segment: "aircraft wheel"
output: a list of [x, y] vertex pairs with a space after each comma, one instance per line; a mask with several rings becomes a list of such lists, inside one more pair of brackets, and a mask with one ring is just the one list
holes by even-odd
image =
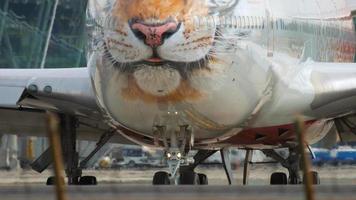
[[79, 185], [97, 185], [97, 181], [96, 177], [92, 176], [85, 176], [81, 177], [79, 181]]
[[153, 185], [168, 185], [170, 184], [169, 175], [167, 172], [159, 171], [154, 174], [153, 181]]
[[198, 175], [199, 179], [199, 184], [202, 185], [208, 185], [208, 179], [206, 175], [204, 174], [199, 173]]
[[183, 171], [185, 172], [181, 172], [179, 180], [181, 180], [178, 182], [182, 185], [199, 185], [199, 181], [200, 182], [198, 174], [194, 173], [196, 172], [190, 171]]
[[277, 173], [273, 173], [271, 176], [270, 183], [272, 185], [286, 185], [288, 182], [287, 175], [285, 173], [279, 172], [275, 172]]
[[[55, 177], [53, 176], [49, 177], [48, 176], [46, 183], [46, 185], [55, 185]], [[59, 178], [61, 179], [61, 184], [64, 185], [65, 183], [65, 181], [63, 177]]]
[[[312, 171], [311, 170], [310, 175], [312, 180], [312, 184], [315, 185], [319, 185], [320, 183], [320, 178], [318, 172]], [[304, 179], [305, 181], [305, 176]]]

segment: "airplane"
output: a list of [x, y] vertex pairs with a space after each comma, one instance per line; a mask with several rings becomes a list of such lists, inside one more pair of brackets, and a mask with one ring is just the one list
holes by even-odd
[[[334, 144], [337, 137], [346, 140], [356, 140], [356, 63], [356, 32], [351, 10], [344, 0], [314, 0], [302, 1], [280, 0], [90, 0], [88, 8], [88, 29], [92, 38], [88, 44], [90, 51], [88, 66], [84, 68], [58, 69], [0, 69], [0, 129], [2, 133], [46, 136], [45, 119], [46, 111], [57, 112], [60, 118], [62, 143], [67, 175], [69, 184], [97, 184], [94, 176], [82, 176], [82, 170], [90, 158], [108, 141], [126, 144], [135, 144], [164, 149], [169, 171], [159, 171], [153, 175], [153, 185], [183, 184], [204, 185], [208, 183], [207, 175], [195, 173], [194, 169], [213, 153], [220, 151], [229, 183], [233, 183], [229, 155], [229, 146], [247, 150], [244, 174], [244, 183], [248, 182], [249, 166], [252, 150], [260, 150], [287, 168], [290, 175], [278, 172], [271, 175], [271, 184], [301, 184], [303, 180], [299, 167], [300, 155], [297, 150], [296, 133], [293, 123], [297, 114], [304, 117], [306, 128], [306, 144], [311, 145], [321, 141], [326, 145]], [[97, 146], [87, 158], [79, 162], [76, 146], [76, 139], [98, 140]], [[48, 149], [32, 165], [33, 169], [40, 172], [50, 166], [51, 160]], [[289, 157], [283, 157], [277, 152], [278, 148], [289, 148]], [[190, 150], [199, 150], [193, 157], [189, 155]], [[313, 176], [317, 184], [318, 175], [315, 171]], [[53, 176], [46, 183], [53, 184]]]

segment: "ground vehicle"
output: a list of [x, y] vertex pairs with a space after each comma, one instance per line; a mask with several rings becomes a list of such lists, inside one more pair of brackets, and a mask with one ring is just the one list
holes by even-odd
[[317, 165], [330, 164], [334, 165], [349, 164], [355, 164], [356, 162], [356, 149], [353, 148], [349, 146], [340, 146], [331, 150], [325, 149], [314, 149], [315, 159], [312, 160], [313, 164]]
[[142, 147], [136, 146], [123, 146], [118, 148], [114, 148], [111, 153], [112, 165], [112, 167], [129, 167], [144, 166], [148, 165], [148, 153], [144, 151], [143, 151]]
[[133, 167], [161, 167], [166, 165], [162, 158], [163, 156], [163, 151], [153, 151], [140, 146], [130, 145], [121, 145], [110, 148], [98, 161], [95, 167], [102, 168], [110, 168]]
[[314, 160], [313, 158], [312, 161], [313, 165], [317, 165], [320, 166], [327, 163], [331, 163], [332, 162], [332, 158], [330, 154], [330, 150], [319, 148], [315, 148], [314, 147], [313, 152], [315, 156]]
[[330, 153], [332, 160], [332, 164], [336, 165], [347, 164], [356, 164], [356, 149], [353, 148], [349, 146], [340, 146], [336, 149], [334, 149], [330, 151]]

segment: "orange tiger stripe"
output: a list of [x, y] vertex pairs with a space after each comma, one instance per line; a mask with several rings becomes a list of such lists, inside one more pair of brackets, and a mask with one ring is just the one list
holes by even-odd
[[134, 18], [139, 18], [143, 20], [151, 19], [164, 20], [171, 17], [177, 20], [183, 21], [189, 19], [189, 17], [202, 15], [205, 16], [208, 14], [208, 8], [206, 4], [201, 0], [117, 0], [114, 7], [113, 11], [113, 15], [118, 17], [122, 20], [128, 20]]

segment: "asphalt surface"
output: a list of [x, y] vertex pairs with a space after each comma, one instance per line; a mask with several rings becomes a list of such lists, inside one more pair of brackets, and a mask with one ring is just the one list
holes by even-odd
[[[290, 200], [299, 199], [304, 199], [304, 190], [303, 186], [220, 186], [153, 186], [131, 185], [107, 184], [109, 185], [89, 186], [73, 186], [66, 188], [67, 192], [68, 200], [152, 200], [156, 199], [175, 200], [233, 200], [273, 200], [286, 199]], [[52, 186], [35, 185], [31, 186], [27, 185], [26, 187], [22, 186], [0, 186], [0, 200], [52, 200], [56, 199], [54, 189]], [[336, 185], [330, 185], [326, 186], [319, 186], [315, 187], [316, 195], [316, 199], [325, 200], [346, 200], [356, 199], [356, 186]]]

